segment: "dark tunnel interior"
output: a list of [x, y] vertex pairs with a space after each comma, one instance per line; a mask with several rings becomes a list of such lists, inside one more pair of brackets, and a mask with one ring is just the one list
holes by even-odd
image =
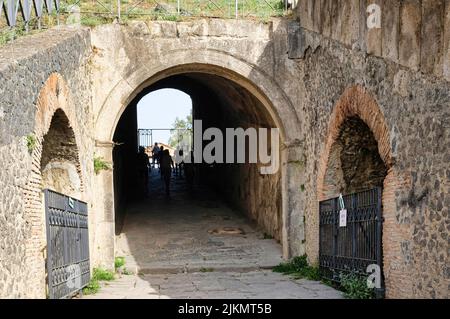
[[[157, 82], [141, 91], [128, 106], [123, 113], [117, 125], [114, 137], [115, 146], [113, 151], [116, 233], [120, 233], [128, 203], [135, 201], [136, 185], [135, 163], [138, 146], [137, 133], [137, 104], [143, 96], [153, 91], [165, 88], [177, 89], [191, 96], [193, 120], [202, 120], [202, 131], [210, 127], [217, 127], [224, 133], [226, 128], [273, 128], [277, 126], [263, 104], [251, 93], [245, 88], [226, 78], [216, 75], [204, 73], [185, 73], [171, 76]], [[277, 240], [281, 240], [281, 172], [265, 175], [260, 173], [261, 163], [219, 163], [209, 164], [202, 162], [195, 165], [195, 184], [206, 185], [217, 192], [228, 204], [232, 208], [244, 214], [258, 225], [263, 231]], [[247, 138], [246, 143], [246, 153], [249, 147]], [[167, 112], [172, 111], [168, 107]]]

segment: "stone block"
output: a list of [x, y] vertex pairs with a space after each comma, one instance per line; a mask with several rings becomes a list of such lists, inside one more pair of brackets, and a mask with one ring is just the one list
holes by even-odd
[[341, 23], [342, 25], [341, 18], [341, 6], [339, 1], [331, 1], [330, 7], [331, 31], [331, 36], [334, 40], [338, 40], [339, 41], [341, 37]]
[[331, 13], [330, 9], [332, 0], [320, 0], [320, 12], [321, 18], [320, 29], [320, 33], [327, 37], [331, 37]]
[[299, 3], [298, 7], [300, 20], [300, 23], [302, 27], [309, 30], [313, 30], [313, 17], [314, 13], [313, 8], [314, 4], [314, 0], [300, 0]]
[[344, 0], [340, 3], [342, 7], [341, 12], [342, 17], [341, 18], [342, 22], [341, 27], [341, 42], [350, 47], [358, 40], [359, 32], [359, 0]]
[[444, 35], [443, 40], [444, 38], [443, 53], [443, 74], [445, 78], [449, 81], [450, 81], [450, 0], [446, 0], [445, 2], [444, 21]]
[[443, 34], [444, 4], [444, 0], [422, 0], [422, 24], [421, 59], [420, 63], [421, 67], [421, 70], [426, 73], [433, 73], [439, 76], [442, 76], [443, 50]]
[[312, 5], [313, 19], [313, 28], [312, 30], [316, 32], [321, 33], [321, 28], [323, 18], [321, 15], [321, 1], [319, 0], [320, 1], [315, 0], [317, 1], [313, 1]]
[[415, 70], [419, 69], [420, 61], [420, 52], [421, 20], [421, 4], [419, 0], [406, 0], [402, 2], [400, 10], [400, 32], [399, 55], [399, 63]]
[[291, 59], [303, 59], [307, 50], [310, 49], [314, 52], [320, 44], [320, 40], [319, 36], [313, 32], [309, 32], [300, 27], [297, 22], [291, 22], [288, 26], [288, 57]]
[[[367, 0], [366, 5], [368, 6], [365, 8], [366, 14], [366, 26], [367, 30], [366, 39], [366, 43], [367, 53], [372, 54], [376, 56], [382, 56], [382, 28], [373, 27], [371, 28], [367, 28], [367, 18], [369, 17], [369, 13], [367, 13], [367, 8], [373, 4], [378, 5], [380, 9], [383, 7], [383, 0]], [[383, 16], [381, 16], [381, 25], [383, 28]], [[372, 13], [375, 14], [377, 13]]]
[[383, 57], [395, 62], [398, 62], [399, 48], [399, 30], [400, 8], [400, 0], [392, 0], [388, 1], [385, 1], [383, 5], [382, 12], [382, 53]]
[[367, 0], [359, 0], [359, 30], [358, 41], [359, 47], [362, 51], [366, 52], [367, 50], [366, 39], [367, 31], [366, 16]]

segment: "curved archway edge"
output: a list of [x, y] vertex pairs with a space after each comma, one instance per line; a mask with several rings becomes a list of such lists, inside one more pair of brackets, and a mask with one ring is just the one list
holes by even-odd
[[334, 108], [329, 122], [327, 135], [323, 153], [320, 158], [318, 176], [317, 188], [319, 201], [324, 199], [324, 179], [332, 146], [339, 136], [341, 127], [345, 120], [352, 116], [358, 116], [362, 121], [366, 123], [371, 130], [378, 144], [378, 151], [382, 160], [390, 172], [393, 165], [393, 158], [391, 152], [389, 133], [384, 117], [377, 103], [363, 87], [358, 85], [347, 88], [344, 92]]
[[299, 125], [299, 120], [294, 107], [284, 91], [280, 88], [276, 82], [256, 66], [224, 52], [213, 50], [206, 50], [191, 52], [175, 50], [162, 55], [158, 61], [149, 61], [148, 65], [142, 65], [125, 78], [116, 83], [109, 93], [97, 114], [95, 125], [96, 140], [104, 142], [111, 141], [115, 128], [122, 113], [129, 103], [145, 88], [164, 78], [174, 75], [191, 72], [211, 74], [221, 76], [245, 88], [259, 100], [274, 120], [281, 133], [282, 141], [288, 141], [296, 138]]

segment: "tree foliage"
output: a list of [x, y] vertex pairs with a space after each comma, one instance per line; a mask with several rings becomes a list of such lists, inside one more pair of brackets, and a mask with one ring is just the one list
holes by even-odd
[[181, 143], [184, 148], [190, 148], [191, 143], [192, 131], [192, 114], [188, 114], [185, 119], [181, 119], [177, 117], [176, 118], [172, 126], [175, 129], [171, 131], [171, 135], [169, 139], [168, 144], [176, 149]]

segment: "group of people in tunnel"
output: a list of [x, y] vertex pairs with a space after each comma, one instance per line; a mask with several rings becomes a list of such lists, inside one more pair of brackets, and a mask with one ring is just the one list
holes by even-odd
[[[175, 164], [168, 149], [164, 149], [164, 146], [160, 146], [156, 142], [152, 149], [152, 163], [150, 163], [150, 158], [146, 152], [145, 147], [141, 146], [139, 147], [139, 151], [137, 155], [137, 163], [138, 173], [142, 194], [146, 197], [149, 193], [149, 181], [150, 171], [158, 166], [161, 178], [163, 180], [166, 197], [170, 197], [170, 183], [173, 171], [176, 170], [177, 176], [182, 177], [183, 176], [182, 172], [184, 171], [184, 175], [188, 186], [190, 190], [192, 189], [194, 174], [194, 170], [193, 163], [186, 163], [183, 161], [179, 161]], [[177, 150], [177, 155], [182, 157], [182, 150]]]

